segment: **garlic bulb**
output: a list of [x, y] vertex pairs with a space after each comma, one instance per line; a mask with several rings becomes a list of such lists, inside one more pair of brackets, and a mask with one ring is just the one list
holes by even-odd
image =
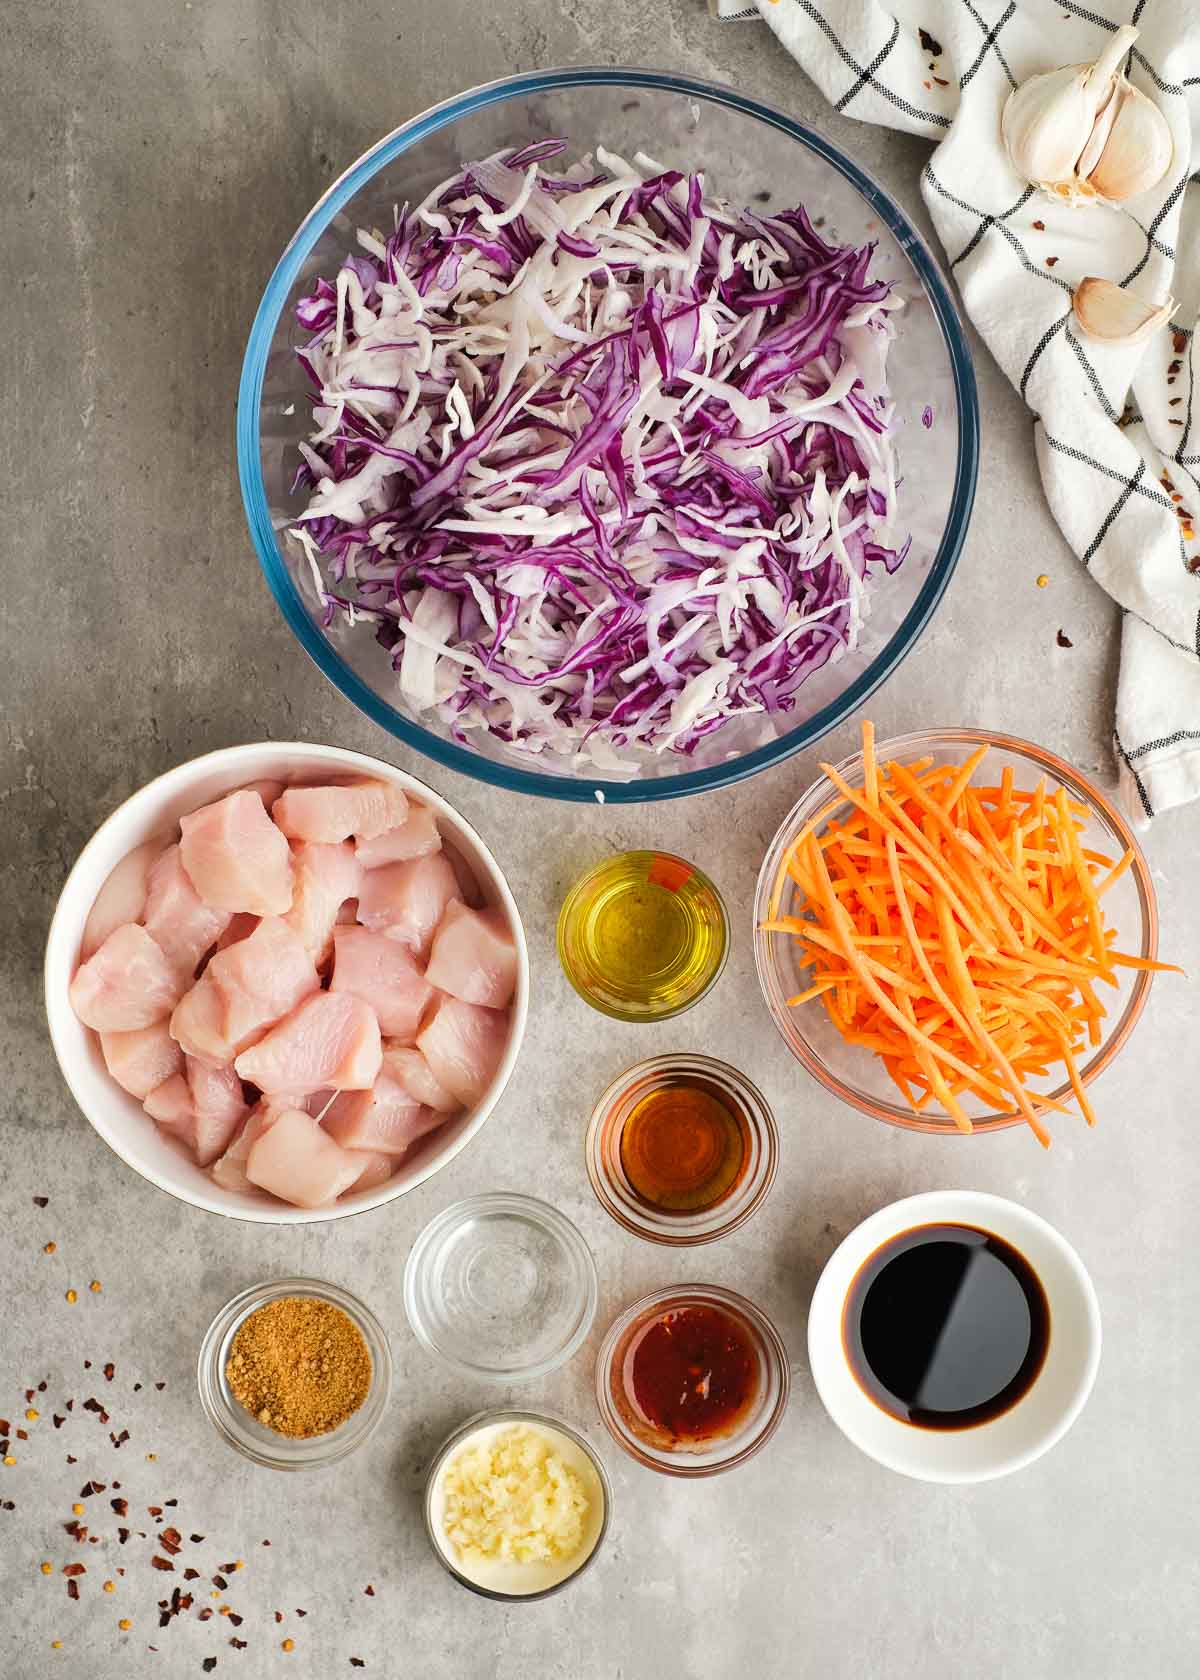
[[1010, 95], [1002, 113], [1002, 133], [1008, 154], [1017, 172], [1057, 198], [1075, 205], [1102, 199], [1118, 203], [1156, 184], [1169, 169], [1173, 148], [1169, 126], [1158, 107], [1129, 83], [1118, 67], [1140, 31], [1128, 24], [1115, 31], [1103, 55], [1091, 65], [1072, 65], [1031, 77]]
[[1080, 284], [1073, 294], [1073, 311], [1080, 326], [1089, 337], [1112, 347], [1130, 347], [1143, 342], [1168, 322], [1174, 307], [1174, 300], [1169, 297], [1162, 305], [1150, 305], [1112, 281], [1096, 277], [1087, 277]]

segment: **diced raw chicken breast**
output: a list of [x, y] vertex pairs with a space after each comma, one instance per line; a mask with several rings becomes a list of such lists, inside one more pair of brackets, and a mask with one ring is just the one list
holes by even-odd
[[216, 1038], [205, 1038], [193, 1028], [193, 1037], [200, 1037], [200, 1055], [208, 1061], [222, 1049], [221, 1062], [230, 1062], [318, 988], [320, 979], [301, 937], [279, 916], [264, 916], [248, 939], [217, 953], [200, 978], [199, 985], [209, 980], [221, 1001]]
[[330, 845], [300, 841], [293, 850], [294, 892], [292, 905], [283, 919], [298, 934], [315, 963], [322, 964], [330, 953], [333, 930], [342, 906], [358, 894], [361, 872], [353, 846], [347, 843]]
[[502, 1009], [511, 999], [517, 976], [517, 955], [507, 918], [497, 910], [473, 911], [457, 900], [450, 901], [434, 937], [427, 969], [429, 983], [467, 1002]]
[[269, 814], [276, 801], [286, 789], [286, 783], [280, 780], [264, 778], [247, 783], [240, 791], [252, 793], [257, 793]]
[[410, 801], [407, 818], [398, 826], [391, 828], [374, 838], [360, 838], [354, 843], [359, 861], [364, 869], [376, 868], [388, 863], [406, 861], [438, 851], [442, 843], [435, 816], [430, 808]]
[[354, 836], [363, 839], [372, 839], [405, 822], [408, 806], [405, 794], [397, 786], [377, 780], [363, 780], [341, 785], [288, 788], [271, 809], [274, 821], [288, 838], [334, 844]]
[[258, 926], [261, 918], [250, 913], [242, 912], [233, 915], [217, 942], [217, 949], [222, 950], [250, 936]]
[[211, 908], [199, 897], [182, 863], [180, 845], [169, 846], [149, 871], [143, 924], [178, 971], [182, 983], [190, 985], [202, 958], [219, 939], [232, 920], [232, 912]]
[[437, 1081], [466, 1106], [477, 1103], [490, 1082], [502, 1058], [508, 1040], [509, 1020], [507, 1012], [487, 1009], [444, 994], [438, 1000], [432, 1015], [418, 1036], [417, 1045], [424, 1055]]
[[453, 868], [441, 852], [367, 871], [363, 877], [359, 895], [358, 917], [362, 924], [376, 931], [386, 930], [390, 937], [397, 939], [422, 959], [426, 957], [434, 933], [450, 900], [459, 895]]
[[443, 1123], [445, 1116], [424, 1108], [382, 1071], [369, 1091], [343, 1092], [336, 1098], [322, 1122], [326, 1130], [346, 1148], [378, 1150], [393, 1155], [403, 1155], [418, 1137]]
[[191, 1141], [198, 1163], [205, 1167], [223, 1153], [247, 1113], [241, 1082], [231, 1065], [214, 1069], [193, 1058], [187, 1058], [186, 1077], [191, 1095], [194, 1115], [194, 1129]]
[[357, 1192], [375, 1188], [389, 1180], [398, 1164], [396, 1157], [377, 1151], [363, 1151], [353, 1150], [346, 1153], [363, 1164], [359, 1175], [347, 1189]]
[[434, 994], [408, 950], [395, 940], [361, 927], [336, 927], [333, 934], [335, 956], [330, 991], [355, 995], [374, 1008], [383, 1036], [408, 1044], [414, 1043], [422, 1015]]
[[245, 1173], [245, 1168], [250, 1149], [281, 1111], [264, 1100], [257, 1105], [239, 1125], [225, 1151], [211, 1166], [210, 1171], [213, 1181], [228, 1190], [252, 1194], [257, 1187], [251, 1184]]
[[310, 997], [235, 1061], [238, 1075], [265, 1092], [303, 1093], [325, 1087], [350, 1090], [371, 1088], [383, 1061], [378, 1019], [367, 1004], [346, 994], [319, 992]]
[[311, 1208], [331, 1203], [361, 1175], [361, 1161], [344, 1149], [308, 1114], [295, 1108], [283, 1109], [250, 1148], [244, 1171], [250, 1182], [294, 1205]]
[[144, 1109], [160, 1127], [190, 1144], [193, 1124], [193, 1111], [191, 1093], [186, 1080], [182, 1073], [171, 1076], [148, 1095], [143, 1104]]
[[420, 1103], [435, 1110], [443, 1116], [457, 1110], [462, 1106], [457, 1098], [436, 1079], [423, 1053], [415, 1048], [384, 1044], [383, 1071]]
[[140, 925], [125, 924], [110, 934], [96, 952], [80, 966], [70, 984], [69, 997], [78, 1019], [99, 1032], [122, 1032], [149, 1026], [169, 1016], [183, 989], [175, 969], [152, 937]]
[[160, 838], [146, 842], [129, 853], [116, 865], [101, 888], [93, 904], [84, 927], [80, 950], [81, 961], [89, 958], [119, 926], [142, 921], [146, 902], [148, 877], [151, 866], [164, 850], [166, 842]]
[[183, 865], [202, 901], [215, 908], [261, 915], [283, 915], [292, 903], [292, 857], [287, 842], [271, 820], [258, 793], [240, 791], [181, 819], [181, 846]]
[[128, 1092], [141, 1101], [174, 1074], [182, 1072], [184, 1067], [183, 1052], [170, 1034], [167, 1021], [163, 1020], [147, 1027], [125, 1032], [99, 1034], [101, 1048], [110, 1076]]
[[226, 1064], [230, 1058], [230, 1048], [225, 1029], [226, 1007], [224, 997], [212, 974], [210, 963], [198, 980], [185, 992], [170, 1017], [169, 1029], [172, 1036], [186, 1053], [214, 1067]]
[[485, 904], [485, 900], [474, 872], [454, 845], [450, 844], [444, 847], [444, 852], [454, 872], [457, 885], [457, 895], [463, 903], [473, 908], [480, 908]]

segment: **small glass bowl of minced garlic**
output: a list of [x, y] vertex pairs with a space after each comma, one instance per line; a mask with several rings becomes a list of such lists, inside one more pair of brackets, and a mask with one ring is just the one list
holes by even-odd
[[392, 1364], [387, 1338], [378, 1320], [361, 1301], [337, 1286], [309, 1278], [287, 1278], [253, 1286], [233, 1298], [217, 1314], [202, 1343], [198, 1363], [198, 1388], [203, 1409], [220, 1436], [255, 1463], [282, 1470], [312, 1469], [332, 1463], [361, 1446], [379, 1423], [391, 1394]]
[[460, 1584], [482, 1596], [508, 1602], [546, 1598], [571, 1583], [599, 1555], [608, 1529], [612, 1496], [611, 1484], [599, 1455], [581, 1434], [553, 1415], [514, 1409], [498, 1409], [474, 1415], [452, 1433], [434, 1455], [426, 1477], [424, 1510], [427, 1533], [439, 1561]]

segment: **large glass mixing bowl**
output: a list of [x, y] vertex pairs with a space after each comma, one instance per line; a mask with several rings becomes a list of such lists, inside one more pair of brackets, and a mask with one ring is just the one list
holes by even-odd
[[[579, 68], [526, 74], [494, 82], [440, 104], [382, 139], [331, 186], [297, 230], [269, 281], [251, 330], [240, 383], [237, 424], [239, 473], [250, 530], [272, 592], [301, 645], [335, 686], [381, 727], [440, 763], [494, 785], [556, 798], [636, 802], [695, 793], [742, 779], [815, 741], [866, 700], [915, 643], [945, 589], [964, 540], [978, 471], [978, 415], [974, 376], [959, 317], [937, 265], [902, 211], [856, 164], [782, 112], [723, 86], [644, 69]], [[889, 359], [889, 383], [896, 406], [901, 519], [914, 540], [897, 574], [879, 579], [864, 632], [855, 651], [810, 676], [788, 715], [735, 719], [685, 756], [666, 751], [628, 781], [533, 757], [480, 733], [464, 746], [435, 718], [406, 712], [388, 656], [365, 625], [325, 624], [312, 577], [284, 533], [305, 502], [292, 487], [309, 423], [309, 385], [293, 351], [305, 336], [294, 322], [295, 304], [318, 275], [334, 273], [364, 227], [390, 225], [394, 206], [421, 197], [465, 162], [548, 135], [569, 136], [573, 156], [602, 144], [627, 156], [641, 149], [668, 166], [704, 170], [708, 190], [731, 201], [780, 210], [802, 202], [828, 238], [847, 243], [876, 242], [875, 272], [898, 287], [906, 301]]]

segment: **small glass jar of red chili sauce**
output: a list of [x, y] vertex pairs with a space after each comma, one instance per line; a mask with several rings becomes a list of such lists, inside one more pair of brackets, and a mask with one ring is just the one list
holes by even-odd
[[790, 1392], [787, 1350], [772, 1322], [746, 1298], [715, 1286], [696, 1285], [657, 1292], [633, 1304], [611, 1325], [597, 1360], [597, 1396], [601, 1414], [614, 1439], [635, 1459], [650, 1468], [678, 1476], [710, 1475], [739, 1465], [765, 1444], [781, 1421]]

